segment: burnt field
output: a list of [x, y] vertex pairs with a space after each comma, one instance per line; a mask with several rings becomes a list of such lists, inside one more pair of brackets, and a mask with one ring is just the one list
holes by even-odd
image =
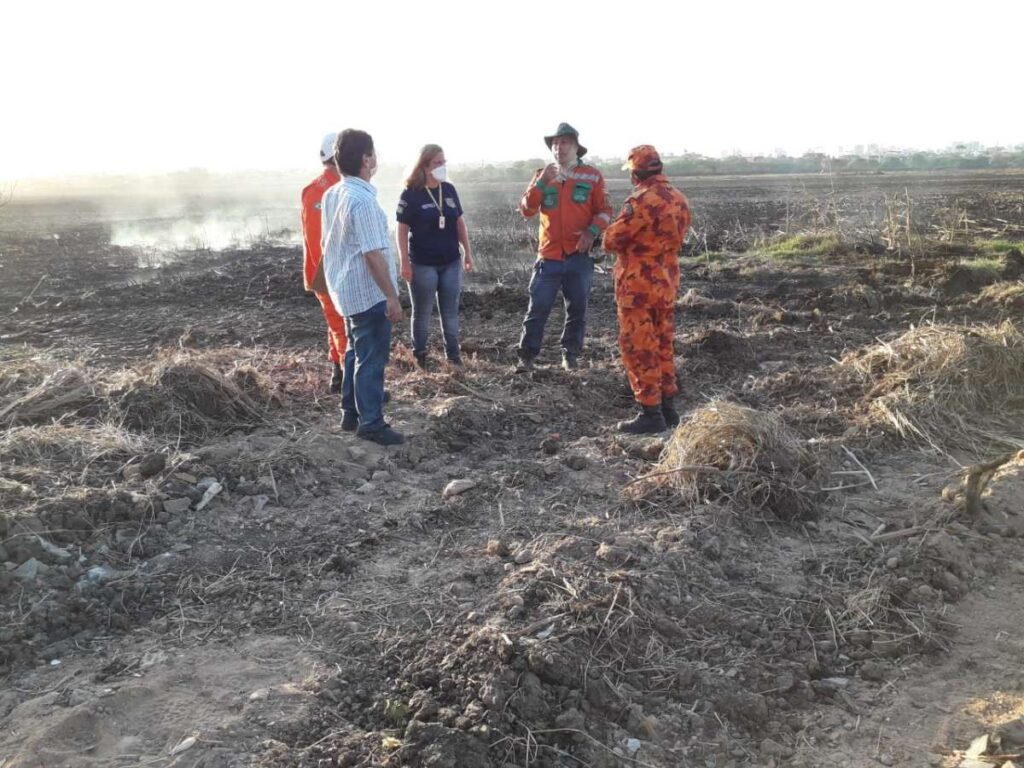
[[557, 367], [558, 310], [549, 323], [542, 365], [526, 376], [511, 373], [536, 231], [514, 213], [518, 186], [460, 186], [480, 269], [462, 297], [463, 370], [415, 368], [404, 325], [395, 329], [388, 419], [410, 439], [386, 450], [341, 432], [337, 400], [325, 393], [324, 327], [318, 304], [303, 294], [291, 194], [247, 198], [13, 200], [0, 213], [0, 766], [660, 766], [957, 766], [977, 736], [975, 760], [1024, 765], [1022, 652], [1024, 496], [1024, 282], [1024, 175], [964, 174], [679, 179], [695, 210], [694, 234], [684, 253], [676, 343], [684, 418], [676, 432], [645, 439], [623, 438], [612, 427], [633, 409], [620, 364], [610, 274], [596, 274], [583, 367], [571, 374]]

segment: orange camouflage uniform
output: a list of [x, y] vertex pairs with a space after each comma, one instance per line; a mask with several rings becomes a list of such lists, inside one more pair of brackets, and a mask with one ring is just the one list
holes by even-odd
[[615, 292], [620, 329], [619, 342], [622, 359], [636, 400], [643, 406], [655, 406], [678, 393], [673, 347], [675, 325], [674, 308], [680, 277], [678, 254], [691, 223], [691, 214], [687, 198], [660, 173], [640, 182], [604, 235], [604, 248], [618, 256], [614, 269]]
[[[335, 168], [325, 168], [324, 172], [303, 189], [301, 197], [301, 221], [303, 233], [304, 259], [303, 277], [305, 290], [312, 292], [312, 284], [322, 257], [321, 236], [321, 201], [326, 191], [340, 180], [340, 175]], [[324, 292], [313, 292], [320, 303], [328, 328], [329, 361], [341, 365], [347, 348], [347, 340], [343, 317], [336, 309], [328, 293]]]

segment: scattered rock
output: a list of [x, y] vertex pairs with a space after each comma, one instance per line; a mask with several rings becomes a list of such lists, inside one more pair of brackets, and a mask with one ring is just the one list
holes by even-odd
[[[1000, 741], [1002, 751], [1017, 751], [1024, 745], [1024, 717], [1001, 725], [996, 731]], [[1007, 750], [1008, 747], [1014, 748], [1011, 750]]]
[[217, 478], [211, 476], [207, 476], [198, 481], [195, 485], [196, 490], [202, 493], [214, 485], [219, 484]]
[[883, 664], [869, 660], [862, 664], [860, 670], [860, 677], [865, 680], [876, 682], [882, 682], [886, 679], [887, 673], [887, 669]]
[[137, 464], [140, 477], [144, 479], [150, 478], [161, 472], [165, 469], [167, 457], [162, 453], [151, 453], [144, 456]]
[[179, 497], [181, 498], [169, 499], [162, 501], [163, 511], [173, 515], [182, 514], [188, 511], [191, 507], [191, 500], [187, 497]]
[[826, 690], [835, 691], [847, 688], [849, 684], [848, 678], [842, 677], [829, 677], [816, 681], [815, 687], [821, 689]]
[[492, 539], [487, 542], [485, 549], [486, 554], [502, 557], [508, 556], [509, 550], [507, 543], [500, 539]]
[[198, 739], [194, 736], [190, 736], [185, 738], [169, 751], [169, 755], [172, 756], [182, 753], [192, 748], [197, 743]]
[[75, 689], [70, 692], [68, 699], [68, 704], [73, 707], [90, 702], [95, 698], [90, 692], [80, 689]]
[[442, 497], [446, 499], [452, 498], [464, 493], [472, 488], [476, 487], [477, 483], [469, 478], [464, 478], [454, 480], [448, 483], [442, 493]]
[[30, 558], [16, 568], [13, 572], [14, 578], [26, 583], [30, 583], [35, 581], [38, 575], [46, 570], [46, 566], [34, 558]]
[[566, 466], [575, 471], [580, 471], [587, 467], [588, 463], [586, 457], [578, 454], [571, 454], [565, 458], [564, 462]]
[[521, 565], [529, 563], [533, 560], [533, 553], [527, 549], [520, 549], [513, 558], [515, 563]]
[[975, 758], [985, 754], [988, 750], [989, 744], [989, 736], [985, 734], [974, 739], [968, 748], [965, 752], [965, 758]]
[[[223, 489], [223, 486], [215, 480], [206, 487], [200, 500], [196, 505], [195, 510], [198, 512], [205, 508]], [[197, 484], [197, 489], [202, 485], [202, 481], [198, 486]]]
[[572, 708], [560, 714], [556, 717], [555, 722], [556, 727], [565, 731], [569, 731], [573, 741], [580, 743], [586, 740], [585, 728], [586, 724], [585, 718], [579, 710]]
[[540, 444], [540, 450], [547, 455], [552, 455], [558, 452], [560, 447], [561, 437], [559, 433], [552, 433], [543, 439]]
[[792, 749], [769, 738], [766, 738], [761, 741], [760, 748], [761, 753], [767, 756], [776, 758], [787, 759], [791, 757], [794, 753]]
[[38, 541], [40, 546], [45, 553], [60, 560], [67, 560], [71, 557], [71, 553], [64, 549], [59, 547], [40, 536], [37, 536]]
[[628, 549], [606, 543], [602, 543], [599, 547], [596, 553], [597, 558], [614, 566], [622, 566], [629, 562], [633, 557], [633, 553]]
[[123, 571], [100, 565], [92, 567], [87, 571], [85, 576], [87, 581], [95, 584], [99, 584], [130, 575], [131, 571]]

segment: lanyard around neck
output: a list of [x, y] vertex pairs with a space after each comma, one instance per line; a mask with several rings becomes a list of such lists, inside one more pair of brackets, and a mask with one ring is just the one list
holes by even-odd
[[443, 210], [442, 206], [443, 200], [443, 184], [439, 183], [439, 190], [438, 199], [435, 200], [429, 186], [425, 185], [424, 188], [432, 202], [443, 216]]

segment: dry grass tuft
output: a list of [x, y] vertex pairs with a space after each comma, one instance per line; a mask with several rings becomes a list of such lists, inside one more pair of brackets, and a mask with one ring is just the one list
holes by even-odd
[[254, 402], [263, 408], [280, 406], [282, 401], [276, 390], [276, 386], [272, 380], [252, 365], [239, 365], [231, 371], [228, 378], [234, 384]]
[[4, 399], [17, 397], [23, 394], [28, 390], [38, 386], [42, 383], [48, 373], [51, 373], [53, 369], [33, 360], [25, 359], [16, 359], [0, 361], [0, 398]]
[[977, 306], [1003, 308], [1008, 309], [1024, 309], [1024, 282], [1003, 282], [995, 283], [984, 288], [972, 303]]
[[59, 419], [69, 414], [73, 415], [98, 404], [100, 399], [95, 386], [82, 371], [75, 368], [66, 368], [57, 370], [47, 375], [37, 384], [27, 391], [16, 397], [0, 410], [0, 425], [8, 426], [41, 423]]
[[0, 431], [0, 462], [8, 467], [26, 467], [35, 470], [44, 469], [58, 474], [66, 472], [83, 476], [103, 465], [122, 464], [130, 458], [150, 449], [149, 442], [145, 437], [127, 431], [114, 424], [96, 423], [87, 426], [55, 423], [46, 425], [22, 426]]
[[781, 519], [807, 518], [815, 514], [820, 488], [816, 481], [820, 470], [819, 462], [800, 437], [793, 432], [774, 414], [760, 412], [725, 400], [716, 400], [694, 412], [689, 419], [678, 427], [667, 444], [657, 468], [647, 481], [648, 487], [669, 487], [680, 493], [687, 502], [698, 502], [727, 498], [740, 509], [768, 512]]
[[866, 396], [870, 415], [876, 420], [891, 426], [903, 437], [923, 440], [932, 445], [973, 443], [977, 446], [992, 442], [1020, 446], [1020, 439], [997, 434], [994, 430], [1004, 425], [1012, 429], [1009, 413], [1024, 405], [1024, 335], [1016, 324], [1006, 322], [999, 325], [980, 325], [967, 328], [945, 325], [927, 325], [912, 329], [891, 342], [884, 342], [847, 355], [840, 361], [839, 366], [858, 375], [867, 388]]

